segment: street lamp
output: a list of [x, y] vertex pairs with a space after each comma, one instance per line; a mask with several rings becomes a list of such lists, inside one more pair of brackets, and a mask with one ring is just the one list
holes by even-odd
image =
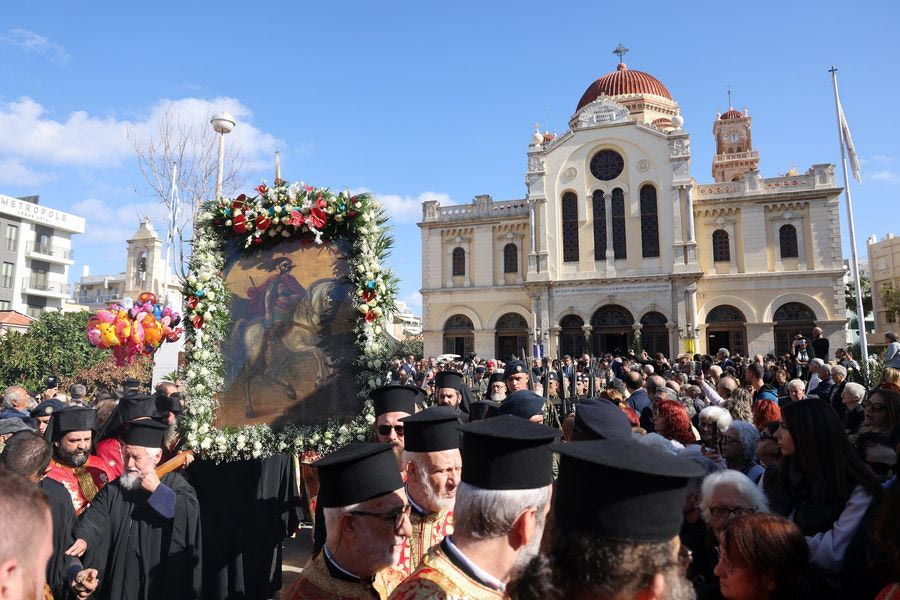
[[232, 131], [235, 125], [235, 121], [233, 116], [226, 112], [221, 112], [213, 115], [210, 122], [215, 132], [219, 134], [218, 159], [217, 177], [216, 184], [215, 196], [217, 200], [221, 197], [223, 181], [224, 159], [224, 136]]

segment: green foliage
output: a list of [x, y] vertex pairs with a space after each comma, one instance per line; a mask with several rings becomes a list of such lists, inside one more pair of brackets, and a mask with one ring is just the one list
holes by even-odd
[[[860, 284], [862, 292], [862, 299], [865, 315], [871, 314], [873, 309], [872, 290], [870, 280], [865, 276], [860, 275]], [[845, 286], [845, 301], [847, 309], [858, 314], [855, 292], [855, 287], [852, 282], [848, 282]]]
[[108, 352], [92, 347], [86, 338], [85, 329], [90, 312], [67, 313], [46, 311], [23, 333], [11, 332], [0, 338], [0, 382], [4, 387], [15, 384], [22, 385], [31, 390], [43, 391], [44, 380], [51, 375], [61, 378], [71, 378], [83, 370], [96, 366], [108, 356]]
[[393, 358], [401, 358], [412, 355], [418, 359], [423, 358], [424, 352], [424, 342], [420, 339], [404, 339], [398, 341], [394, 349], [393, 354]]
[[900, 290], [896, 289], [892, 283], [886, 283], [882, 289], [882, 306], [886, 313], [886, 320], [890, 323], [894, 323], [900, 311]]

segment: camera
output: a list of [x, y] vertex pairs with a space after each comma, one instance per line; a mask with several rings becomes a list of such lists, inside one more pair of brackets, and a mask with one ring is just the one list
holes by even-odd
[[59, 384], [57, 376], [50, 376], [46, 378], [45, 384], [45, 388], [50, 389], [57, 388]]

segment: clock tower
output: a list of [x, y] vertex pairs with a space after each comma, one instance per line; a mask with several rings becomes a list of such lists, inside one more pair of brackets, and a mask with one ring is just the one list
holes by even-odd
[[739, 181], [744, 174], [758, 169], [759, 158], [758, 151], [752, 148], [751, 127], [752, 119], [746, 109], [741, 113], [730, 107], [728, 111], [717, 116], [713, 126], [713, 132], [716, 139], [716, 153], [712, 165], [712, 174], [715, 182]]

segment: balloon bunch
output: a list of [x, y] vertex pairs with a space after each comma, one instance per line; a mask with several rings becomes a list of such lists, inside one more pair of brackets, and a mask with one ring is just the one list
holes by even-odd
[[97, 311], [88, 320], [86, 333], [89, 341], [95, 348], [112, 349], [117, 365], [131, 364], [138, 354], [152, 355], [164, 341], [174, 342], [178, 340], [182, 333], [182, 328], [178, 327], [182, 317], [170, 307], [164, 307], [158, 303], [155, 294], [147, 291], [139, 295], [137, 302], [125, 297], [122, 302]]

